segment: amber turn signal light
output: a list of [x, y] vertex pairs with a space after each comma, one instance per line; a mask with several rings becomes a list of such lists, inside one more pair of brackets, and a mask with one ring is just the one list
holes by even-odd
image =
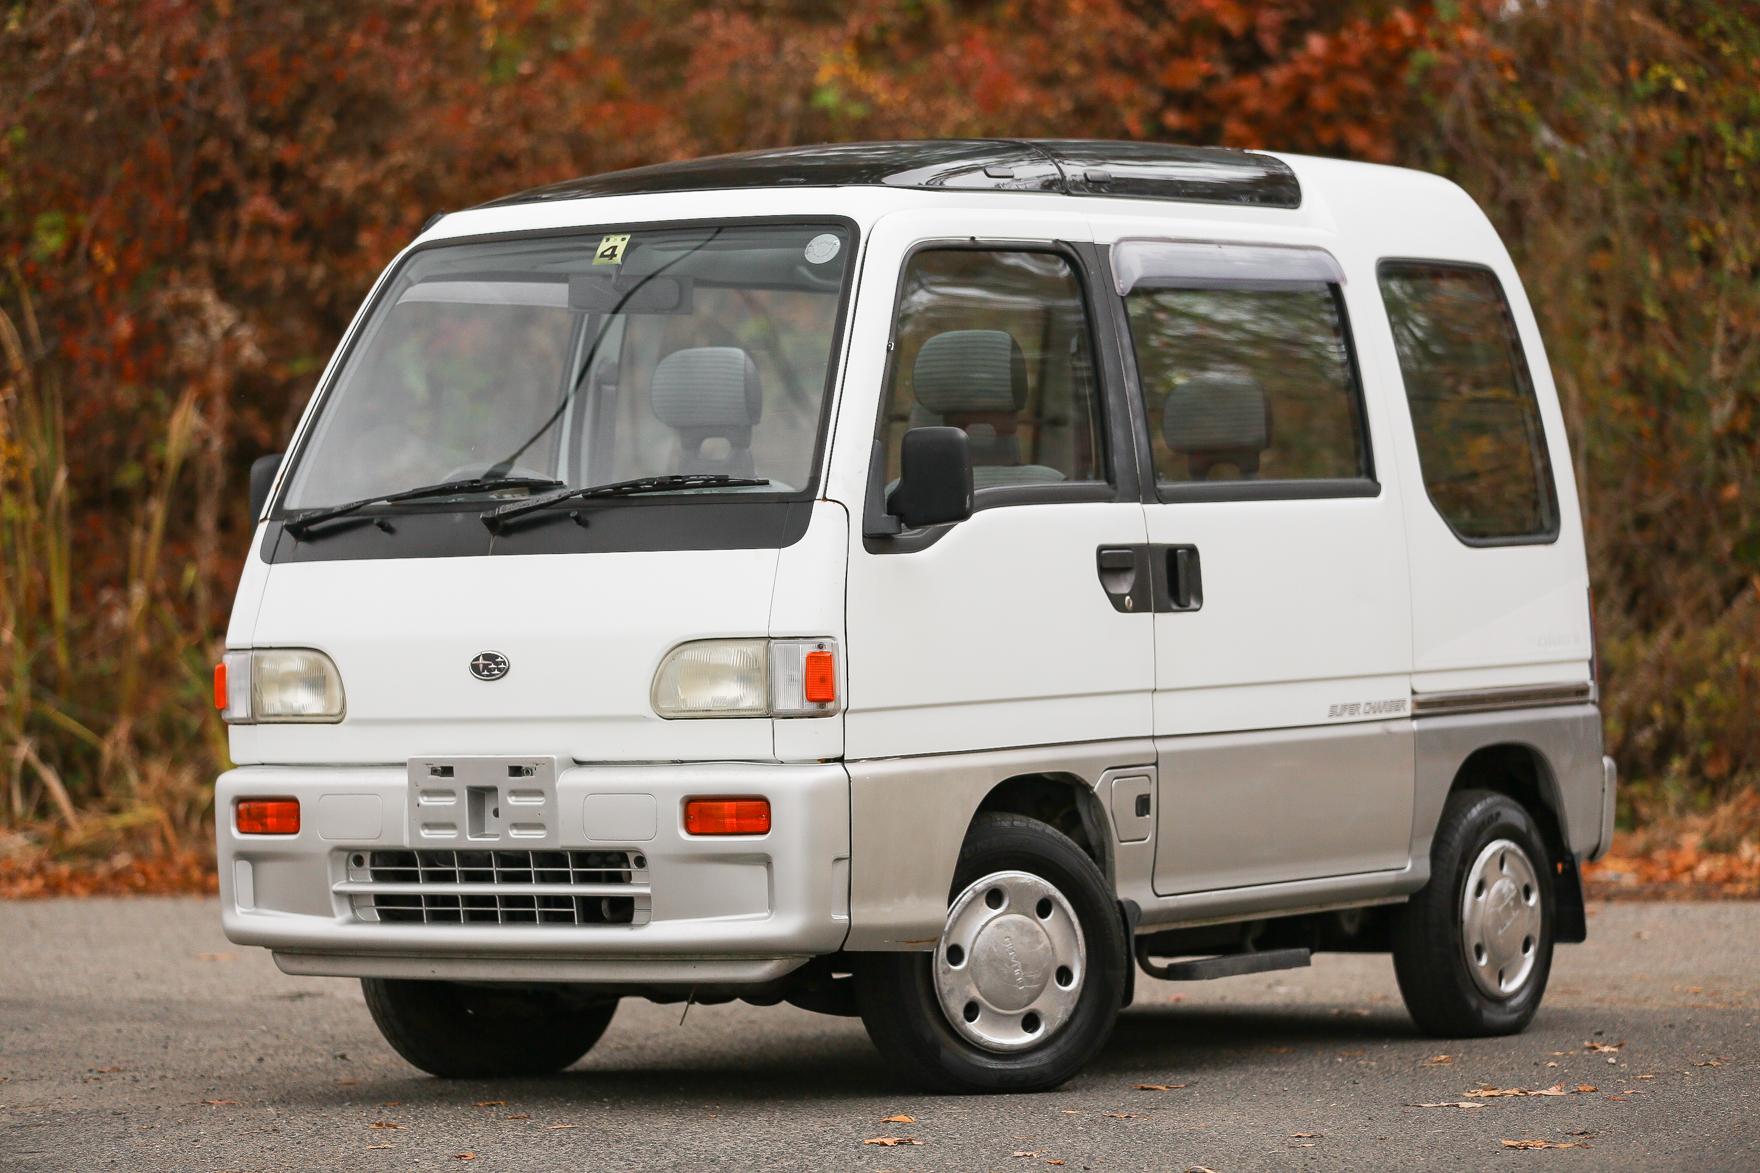
[[287, 798], [241, 799], [236, 803], [235, 816], [237, 830], [244, 834], [293, 835], [300, 831], [300, 805], [297, 799]]
[[805, 701], [817, 704], [827, 704], [836, 702], [835, 658], [831, 651], [811, 651], [803, 657], [803, 692]]
[[770, 805], [765, 797], [742, 797], [689, 798], [685, 805], [685, 830], [694, 835], [766, 835], [771, 829]]

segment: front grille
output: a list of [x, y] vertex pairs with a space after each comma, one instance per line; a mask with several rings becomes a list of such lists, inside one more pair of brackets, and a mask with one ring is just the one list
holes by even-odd
[[650, 906], [646, 858], [637, 852], [576, 850], [385, 850], [350, 854], [346, 859], [348, 881], [338, 888], [349, 895], [358, 918], [378, 922], [595, 925], [640, 925], [648, 922]]

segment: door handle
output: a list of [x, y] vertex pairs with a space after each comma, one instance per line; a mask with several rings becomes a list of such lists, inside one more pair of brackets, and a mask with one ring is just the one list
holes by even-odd
[[1097, 571], [1102, 586], [1116, 611], [1126, 613], [1152, 613], [1154, 600], [1150, 548], [1139, 545], [1100, 547], [1097, 552]]
[[1183, 612], [1201, 610], [1203, 599], [1200, 555], [1197, 546], [1186, 544], [1155, 546], [1153, 564], [1156, 571], [1155, 609], [1160, 612]]

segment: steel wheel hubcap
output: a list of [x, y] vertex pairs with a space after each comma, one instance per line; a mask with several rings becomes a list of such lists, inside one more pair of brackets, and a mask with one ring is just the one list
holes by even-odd
[[1533, 973], [1542, 929], [1542, 911], [1537, 873], [1525, 851], [1511, 840], [1499, 839], [1486, 846], [1468, 870], [1462, 904], [1463, 947], [1469, 971], [1482, 991], [1501, 1000], [1518, 993]]
[[967, 887], [954, 901], [933, 961], [936, 992], [947, 1021], [960, 1036], [986, 1050], [1001, 1052], [1021, 1050], [1045, 1042], [1070, 1018], [1079, 999], [1085, 975], [1085, 940], [1072, 907], [1055, 885], [1027, 872], [1006, 871], [989, 874]]

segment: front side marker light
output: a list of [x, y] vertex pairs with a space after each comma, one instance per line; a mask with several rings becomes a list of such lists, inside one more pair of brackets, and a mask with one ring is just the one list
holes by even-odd
[[779, 639], [771, 641], [771, 710], [775, 717], [816, 717], [834, 715], [841, 710], [838, 701], [836, 642], [826, 639]]
[[756, 796], [718, 796], [687, 799], [685, 805], [685, 830], [691, 835], [765, 835], [771, 830], [771, 812], [767, 798]]
[[238, 800], [235, 807], [235, 826], [240, 834], [275, 835], [294, 835], [300, 831], [300, 803], [295, 798], [252, 798]]
[[817, 704], [830, 704], [836, 702], [835, 658], [829, 650], [815, 650], [804, 656], [804, 697], [807, 702]]
[[215, 701], [223, 721], [230, 724], [252, 723], [250, 698], [252, 653], [248, 650], [225, 651], [222, 661], [215, 667]]

